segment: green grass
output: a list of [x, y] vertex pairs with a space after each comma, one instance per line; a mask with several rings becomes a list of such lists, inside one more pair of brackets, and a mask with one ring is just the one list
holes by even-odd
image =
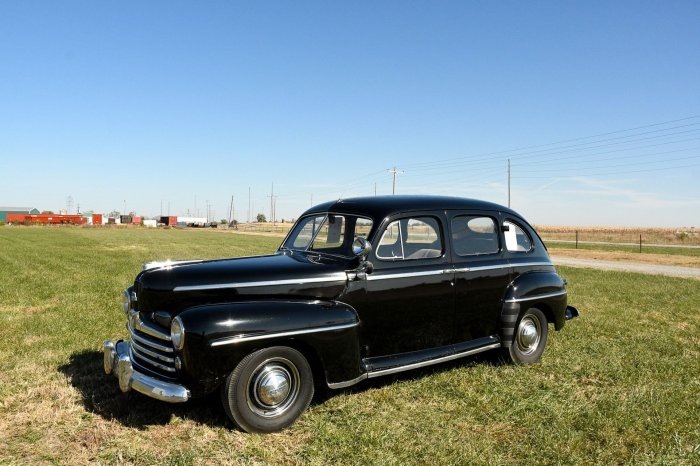
[[267, 436], [244, 434], [232, 428], [214, 397], [181, 405], [167, 405], [134, 393], [120, 394], [115, 379], [102, 374], [101, 341], [126, 335], [118, 297], [146, 260], [221, 257], [272, 252], [281, 239], [204, 231], [4, 227], [0, 229], [0, 462], [27, 463], [45, 462], [78, 464], [87, 462], [189, 464], [193, 463], [414, 464], [518, 464], [527, 462], [555, 464], [609, 463], [700, 464], [700, 284], [693, 280], [568, 268], [560, 269], [569, 282], [570, 300], [583, 313], [580, 319], [569, 323], [562, 332], [552, 333], [542, 362], [526, 367], [502, 366], [485, 357], [364, 383], [349, 390], [322, 395], [291, 429]]
[[[700, 256], [700, 248], [667, 247], [661, 246], [649, 246], [642, 244], [642, 253], [671, 255], [682, 256]], [[577, 249], [599, 251], [617, 251], [633, 253], [639, 253], [639, 245], [607, 244], [593, 244], [579, 243]], [[543, 240], [549, 249], [575, 249], [575, 243], [569, 243], [559, 242], [555, 240]]]

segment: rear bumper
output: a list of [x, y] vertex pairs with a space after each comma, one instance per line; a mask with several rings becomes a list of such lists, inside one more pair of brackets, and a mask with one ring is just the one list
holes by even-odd
[[579, 317], [579, 312], [575, 307], [571, 306], [567, 306], [566, 308], [565, 315], [565, 319], [568, 320]]
[[126, 392], [132, 389], [150, 397], [163, 401], [173, 403], [186, 402], [191, 396], [190, 392], [184, 386], [160, 380], [146, 375], [135, 370], [131, 364], [129, 344], [121, 339], [115, 342], [106, 341], [103, 348], [104, 354], [104, 370], [106, 374], [114, 374], [118, 379], [121, 391]]

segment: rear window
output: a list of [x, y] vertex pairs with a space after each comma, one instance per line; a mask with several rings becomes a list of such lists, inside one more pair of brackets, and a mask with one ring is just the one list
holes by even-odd
[[523, 227], [511, 221], [505, 221], [503, 225], [507, 227], [504, 233], [506, 245], [506, 249], [511, 252], [529, 252], [532, 248], [532, 240]]

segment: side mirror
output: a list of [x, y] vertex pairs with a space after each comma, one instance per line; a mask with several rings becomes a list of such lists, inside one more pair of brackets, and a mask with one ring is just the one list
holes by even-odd
[[368, 257], [372, 250], [371, 244], [363, 237], [357, 237], [354, 241], [352, 247], [353, 254], [356, 256], [361, 257], [362, 260], [364, 260]]

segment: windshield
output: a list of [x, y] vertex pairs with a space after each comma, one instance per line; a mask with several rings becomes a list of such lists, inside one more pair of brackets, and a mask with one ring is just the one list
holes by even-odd
[[313, 251], [345, 256], [352, 257], [352, 242], [359, 236], [367, 237], [372, 227], [372, 220], [366, 218], [336, 214], [317, 214], [300, 219], [293, 228], [282, 248], [300, 251]]

